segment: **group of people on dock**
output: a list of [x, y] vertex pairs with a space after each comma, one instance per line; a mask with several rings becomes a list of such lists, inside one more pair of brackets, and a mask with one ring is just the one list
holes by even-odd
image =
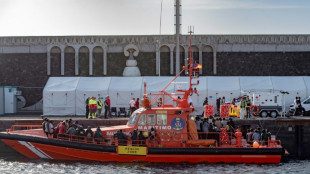
[[[251, 101], [249, 97], [250, 96], [242, 96], [240, 102], [240, 119], [249, 118], [251, 118]], [[216, 99], [216, 113], [213, 115], [220, 115], [221, 109], [221, 105], [229, 105], [229, 103], [226, 103], [226, 101], [225, 97], [220, 97]], [[235, 107], [236, 103], [236, 98], [233, 98], [230, 103], [231, 107], [229, 108], [233, 109], [237, 109], [237, 107]], [[208, 105], [208, 97], [206, 97], [203, 103], [203, 106]], [[201, 114], [204, 115], [204, 114], [205, 113]]]
[[110, 108], [111, 104], [110, 97], [107, 95], [105, 98], [105, 99], [102, 103], [103, 97], [98, 97], [98, 100], [96, 100], [96, 97], [88, 97], [85, 102], [86, 108], [86, 119], [94, 119], [98, 117], [101, 118], [101, 112], [103, 107], [103, 105], [105, 110], [104, 117], [106, 119], [109, 117], [111, 117], [111, 112]]

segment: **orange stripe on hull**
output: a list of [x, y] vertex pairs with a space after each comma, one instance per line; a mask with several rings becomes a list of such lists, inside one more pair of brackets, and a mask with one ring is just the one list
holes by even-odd
[[[69, 148], [55, 146], [35, 143], [31, 143], [35, 148], [40, 150], [46, 155], [53, 159], [62, 160], [69, 160], [73, 161], [77, 160], [92, 161], [98, 161], [107, 162], [111, 161], [118, 162], [133, 162], [137, 161], [148, 162], [156, 162], [179, 163], [183, 162], [196, 163], [200, 163], [204, 162], [211, 163], [217, 163], [221, 162], [226, 163], [233, 163], [231, 162], [240, 163], [279, 163], [281, 159], [281, 155], [224, 155], [161, 155], [148, 155], [144, 156], [124, 155], [119, 155], [116, 153], [101, 152], [84, 150]], [[25, 156], [31, 158], [41, 158], [33, 152], [28, 148], [17, 141], [13, 140], [1, 140]]]

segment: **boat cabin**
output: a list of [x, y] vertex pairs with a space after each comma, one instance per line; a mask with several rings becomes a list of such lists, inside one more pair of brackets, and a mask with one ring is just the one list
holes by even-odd
[[135, 111], [128, 120], [127, 125], [121, 126], [116, 126], [102, 129], [104, 137], [108, 137], [113, 136], [118, 130], [122, 129], [124, 134], [129, 135], [133, 130], [137, 130], [139, 134], [142, 130], [144, 137], [148, 137], [149, 132], [152, 128], [155, 129], [156, 134], [160, 137], [160, 139], [164, 141], [168, 141], [170, 137], [178, 138], [180, 141], [187, 139], [187, 120], [190, 119], [190, 115], [193, 111], [193, 108], [186, 108], [186, 109], [178, 107], [170, 106], [163, 106], [161, 107], [156, 107], [147, 109], [145, 108], [140, 108]]

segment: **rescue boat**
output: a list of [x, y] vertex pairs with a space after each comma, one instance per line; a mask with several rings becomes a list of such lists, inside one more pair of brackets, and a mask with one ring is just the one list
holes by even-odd
[[[191, 49], [187, 67], [183, 67], [182, 71], [162, 90], [151, 99], [150, 95], [146, 95], [146, 84], [144, 84], [144, 97], [141, 107], [132, 113], [126, 125], [100, 128], [104, 138], [100, 139], [95, 139], [83, 136], [76, 136], [63, 134], [53, 138], [47, 138], [40, 125], [19, 126], [14, 124], [11, 129], [0, 133], [0, 139], [5, 143], [23, 155], [30, 158], [41, 158], [61, 160], [68, 160], [112, 162], [160, 162], [179, 163], [183, 162], [196, 163], [279, 163], [284, 154], [284, 150], [279, 140], [271, 139], [260, 144], [258, 142], [248, 143], [242, 138], [242, 134], [240, 130], [236, 130], [234, 133], [226, 131], [226, 128], [222, 128], [220, 132], [208, 133], [203, 134], [197, 131], [196, 125], [191, 115], [194, 111], [194, 107], [188, 103], [188, 97], [196, 91], [192, 88], [199, 84], [197, 66], [192, 62]], [[177, 90], [177, 94], [170, 94], [164, 90], [184, 72], [188, 75], [189, 83], [189, 88], [185, 90]], [[124, 139], [119, 139], [115, 136], [120, 129], [128, 137]], [[137, 139], [130, 139], [131, 132], [138, 131]], [[172, 99], [174, 105], [168, 103], [168, 99]], [[156, 104], [159, 98], [161, 98], [160, 102]], [[183, 96], [177, 99], [176, 96]]]

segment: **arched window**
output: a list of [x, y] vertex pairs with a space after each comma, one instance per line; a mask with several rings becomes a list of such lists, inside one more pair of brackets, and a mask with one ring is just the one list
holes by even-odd
[[74, 76], [75, 74], [75, 51], [73, 47], [69, 46], [65, 48], [65, 56], [64, 54], [65, 60], [65, 71], [64, 75], [69, 76]]
[[96, 76], [103, 76], [103, 51], [102, 47], [98, 46], [94, 48], [92, 53], [93, 55], [93, 75]]
[[213, 48], [210, 46], [208, 45], [203, 47], [202, 56], [202, 75], [206, 76], [207, 75], [213, 75]]
[[54, 76], [60, 76], [61, 74], [61, 49], [59, 47], [55, 46], [51, 48], [50, 56], [51, 60], [51, 75]]
[[[180, 45], [180, 61], [179, 68], [180, 66], [179, 70], [181, 71], [183, 66], [185, 66], [185, 54], [184, 47]], [[176, 46], [174, 49], [174, 57], [173, 55], [174, 59], [174, 63], [173, 61], [174, 65], [174, 70], [176, 70]], [[184, 73], [181, 74], [184, 75], [185, 75], [185, 71]], [[174, 71], [174, 75], [175, 73], [177, 71]], [[179, 73], [178, 71], [177, 73]]]
[[79, 72], [80, 76], [88, 76], [89, 74], [89, 50], [86, 46], [82, 46], [81, 48], [80, 46], [79, 53]]
[[170, 57], [170, 48], [167, 46], [162, 46], [160, 49], [160, 75], [163, 76], [170, 76], [170, 64], [171, 66]]

